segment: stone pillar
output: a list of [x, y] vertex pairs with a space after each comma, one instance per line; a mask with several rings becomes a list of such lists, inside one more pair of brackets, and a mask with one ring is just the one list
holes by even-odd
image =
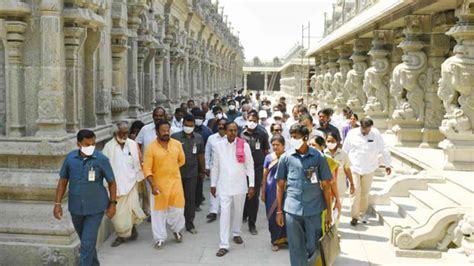
[[321, 109], [328, 107], [327, 106], [325, 99], [326, 93], [324, 85], [324, 78], [327, 72], [327, 68], [326, 64], [327, 62], [327, 58], [325, 54], [324, 53], [320, 55], [320, 63], [319, 67], [320, 71], [316, 78], [316, 89], [317, 93], [318, 105]]
[[137, 31], [141, 23], [140, 15], [144, 12], [145, 8], [142, 2], [143, 1], [139, 1], [135, 3], [128, 3], [128, 17], [129, 37], [128, 42], [129, 48], [127, 57], [128, 71], [128, 101], [130, 105], [128, 115], [132, 118], [137, 118], [140, 113], [140, 109], [144, 108], [140, 104], [140, 98], [138, 74], [138, 54]]
[[247, 77], [248, 73], [246, 72], [245, 71], [243, 75], [244, 75], [243, 83], [244, 82], [243, 86], [244, 90], [247, 90]]
[[334, 100], [336, 96], [336, 93], [332, 85], [334, 81], [334, 77], [335, 75], [338, 71], [338, 62], [337, 64], [338, 55], [336, 51], [335, 50], [331, 50], [327, 52], [327, 58], [328, 60], [326, 65], [328, 69], [324, 76], [323, 86], [325, 91], [325, 101], [326, 107], [333, 108], [334, 108]]
[[266, 72], [264, 72], [264, 94], [267, 95], [268, 81], [268, 73]]
[[334, 76], [334, 80], [332, 84], [333, 89], [336, 93], [335, 104], [335, 114], [341, 114], [343, 109], [347, 104], [347, 100], [350, 94], [346, 92], [344, 88], [345, 82], [346, 84], [347, 75], [351, 68], [352, 60], [348, 58], [351, 56], [353, 50], [352, 45], [342, 45], [337, 49], [339, 56], [337, 63], [339, 64], [339, 71]]
[[438, 144], [444, 150], [444, 169], [474, 171], [474, 165], [474, 66], [472, 63], [474, 60], [474, 36], [473, 32], [474, 24], [474, 14], [470, 8], [471, 2], [468, 0], [458, 1], [458, 6], [456, 11], [456, 15], [459, 19], [456, 23], [446, 34], [456, 39], [457, 44], [453, 51], [456, 54], [444, 61], [441, 67], [441, 78], [439, 82], [438, 95], [443, 102], [446, 112], [440, 128], [440, 130], [447, 138]]
[[126, 112], [129, 107], [128, 101], [123, 98], [126, 82], [124, 78], [126, 54], [125, 53], [127, 49], [127, 38], [125, 34], [121, 34], [119, 35], [112, 35], [112, 44], [111, 48], [112, 52], [112, 87], [112, 98], [111, 107], [112, 117], [112, 121], [117, 121], [125, 119]]
[[363, 88], [367, 97], [367, 103], [364, 108], [365, 114], [373, 119], [376, 127], [381, 130], [387, 129], [387, 120], [389, 116], [389, 97], [390, 63], [387, 56], [390, 54], [387, 47], [387, 41], [390, 35], [390, 31], [386, 30], [374, 30], [374, 38], [372, 42], [372, 47], [368, 54], [371, 56], [372, 66], [366, 70], [364, 75]]
[[80, 101], [79, 100], [79, 92], [82, 88], [81, 83], [82, 77], [79, 64], [79, 51], [81, 50], [85, 40], [85, 29], [81, 27], [65, 27], [64, 30], [66, 57], [66, 93], [65, 102], [67, 107], [65, 111], [66, 113], [66, 126], [67, 132], [72, 133], [76, 132], [80, 129], [79, 116]]
[[39, 43], [40, 55], [39, 62], [41, 62], [41, 75], [38, 92], [38, 118], [36, 121], [38, 127], [37, 136], [58, 135], [65, 133], [64, 100], [65, 95], [64, 88], [65, 87], [63, 58], [64, 52], [63, 37], [61, 32], [62, 24], [61, 14], [63, 7], [63, 1], [59, 0], [42, 0], [39, 6], [39, 22], [41, 31], [39, 35], [40, 37]]
[[404, 55], [403, 54], [404, 62], [398, 65], [394, 70], [390, 92], [395, 98], [396, 102], [396, 106], [392, 116], [393, 130], [397, 137], [397, 145], [401, 146], [414, 145], [419, 145], [422, 140], [422, 129], [425, 117], [424, 94], [427, 85], [426, 80], [427, 57], [422, 48], [427, 45], [422, 38], [424, 33], [429, 31], [429, 16], [421, 15], [410, 15], [405, 17], [405, 25], [404, 34], [406, 38], [399, 46], [403, 49]]
[[[169, 106], [168, 97], [163, 93], [164, 87], [165, 65], [165, 60], [167, 51], [166, 50], [164, 46], [161, 46], [161, 47], [155, 50], [155, 79], [156, 77], [155, 84], [156, 91], [155, 96], [155, 100], [156, 106], [164, 106], [165, 108], [169, 108]], [[169, 70], [167, 74], [169, 75]]]
[[350, 58], [353, 62], [353, 68], [348, 72], [345, 87], [346, 94], [349, 96], [347, 103], [347, 105], [352, 109], [354, 113], [361, 114], [363, 113], [363, 107], [366, 103], [367, 100], [366, 95], [363, 89], [363, 84], [364, 74], [368, 67], [368, 56], [367, 54], [370, 49], [371, 39], [363, 38], [359, 38], [355, 40], [353, 49], [353, 53]]
[[25, 94], [23, 60], [23, 47], [25, 38], [24, 35], [27, 24], [20, 21], [7, 21], [6, 24], [8, 50], [8, 64], [6, 68], [6, 72], [8, 88], [7, 106], [9, 106], [7, 113], [7, 136], [15, 136], [17, 137], [25, 135]]
[[431, 21], [432, 26], [430, 42], [428, 49], [427, 84], [425, 92], [425, 118], [422, 132], [423, 134], [423, 139], [420, 147], [425, 148], [432, 147], [436, 147], [438, 143], [444, 139], [444, 135], [439, 130], [445, 111], [441, 99], [437, 96], [438, 86], [438, 82], [441, 76], [441, 64], [444, 62], [450, 51], [451, 41], [450, 37], [444, 34], [455, 22], [454, 12], [450, 11], [433, 15]]

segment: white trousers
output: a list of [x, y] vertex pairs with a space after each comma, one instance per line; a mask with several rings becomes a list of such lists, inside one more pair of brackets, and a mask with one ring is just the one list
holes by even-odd
[[365, 214], [368, 208], [368, 204], [369, 194], [374, 174], [374, 172], [369, 174], [361, 175], [354, 173], [352, 175], [355, 188], [355, 192], [354, 195], [351, 195], [351, 218], [358, 219]]
[[216, 197], [213, 196], [212, 193], [209, 193], [209, 198], [210, 198], [209, 202], [210, 208], [209, 213], [211, 213], [218, 214], [219, 212], [220, 206], [219, 195], [220, 194], [216, 193]]
[[167, 238], [167, 231], [166, 224], [170, 225], [170, 228], [173, 233], [178, 233], [184, 228], [185, 224], [184, 212], [184, 208], [167, 207], [169, 209], [158, 211], [154, 210], [154, 195], [150, 194], [151, 222], [154, 242], [165, 241]]
[[[220, 219], [220, 243], [219, 247], [222, 248], [229, 249], [230, 246], [229, 241], [229, 235], [231, 227], [231, 216], [233, 216], [232, 223], [232, 235], [233, 237], [241, 235], [241, 230], [243, 215], [243, 211], [245, 203], [246, 194], [242, 194], [230, 196], [219, 194], [220, 206], [220, 212], [221, 210]], [[231, 211], [233, 206], [233, 214]]]

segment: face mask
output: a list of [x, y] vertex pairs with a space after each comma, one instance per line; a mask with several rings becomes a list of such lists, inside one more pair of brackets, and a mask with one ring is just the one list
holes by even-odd
[[93, 153], [95, 149], [95, 146], [93, 145], [85, 147], [81, 147], [81, 152], [87, 156], [91, 156]]
[[291, 138], [290, 140], [290, 144], [293, 148], [297, 150], [301, 148], [304, 143], [304, 140], [302, 139], [297, 139]]
[[183, 127], [183, 129], [184, 133], [189, 134], [193, 132], [194, 131], [194, 127]]
[[120, 144], [124, 144], [126, 142], [127, 138], [121, 139], [123, 138], [116, 138], [117, 142]]
[[222, 119], [223, 116], [222, 113], [218, 113], [216, 116], [217, 119]]
[[230, 111], [231, 109], [232, 111], [235, 110], [235, 105], [230, 105], [228, 106]]
[[316, 109], [310, 109], [310, 114], [314, 116], [314, 114], [315, 116], [317, 112]]
[[269, 107], [265, 105], [261, 108], [264, 110], [268, 110], [269, 108]]
[[257, 127], [257, 123], [249, 121], [248, 123], [247, 121], [247, 126], [248, 128], [253, 130], [254, 129]]
[[202, 125], [203, 124], [203, 120], [201, 119], [196, 119], [195, 122], [196, 126], [198, 126], [198, 127]]
[[336, 148], [337, 147], [337, 143], [329, 143], [329, 142], [326, 144], [328, 149], [332, 149], [331, 150]]

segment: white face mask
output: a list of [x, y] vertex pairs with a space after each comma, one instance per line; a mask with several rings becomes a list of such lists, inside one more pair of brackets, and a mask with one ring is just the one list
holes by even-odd
[[127, 138], [121, 139], [123, 138], [118, 138], [117, 136], [116, 141], [120, 144], [124, 144], [126, 142]]
[[194, 127], [188, 127], [184, 126], [183, 129], [184, 133], [189, 134], [193, 132], [194, 131]]
[[223, 116], [222, 113], [218, 113], [216, 116], [217, 119], [222, 119]]
[[302, 139], [296, 139], [292, 138], [291, 137], [290, 142], [291, 147], [292, 147], [297, 150], [301, 148], [304, 143], [304, 140]]
[[231, 111], [235, 110], [235, 107], [237, 106], [234, 105], [230, 105], [228, 106], [229, 110], [233, 110]]
[[92, 145], [85, 147], [81, 147], [81, 152], [87, 156], [91, 156], [94, 153], [95, 147], [94, 145]]
[[248, 128], [253, 130], [254, 129], [257, 127], [257, 123], [250, 121], [249, 122], [248, 120], [247, 125]]
[[331, 150], [336, 148], [337, 147], [337, 143], [331, 143], [327, 142], [326, 144], [328, 149], [332, 149]]
[[195, 122], [196, 126], [201, 126], [203, 124], [203, 120], [201, 119], [196, 119]]

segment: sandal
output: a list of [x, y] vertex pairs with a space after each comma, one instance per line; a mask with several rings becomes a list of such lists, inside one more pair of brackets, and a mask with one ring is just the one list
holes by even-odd
[[243, 239], [239, 236], [235, 236], [234, 238], [233, 236], [233, 241], [237, 244], [242, 244], [243, 243]]
[[220, 248], [216, 254], [217, 257], [222, 257], [228, 253], [228, 250], [223, 248], [221, 248], [221, 250]]
[[272, 251], [275, 252], [279, 250], [281, 248], [277, 245], [272, 245]]

